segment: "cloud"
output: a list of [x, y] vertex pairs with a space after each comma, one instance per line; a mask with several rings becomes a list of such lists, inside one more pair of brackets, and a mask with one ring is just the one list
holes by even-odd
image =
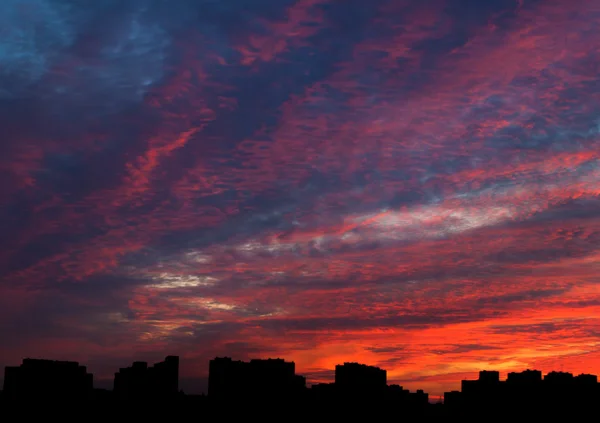
[[110, 0], [91, 7], [75, 0], [3, 2], [0, 8], [0, 124], [6, 137], [0, 148], [0, 229], [5, 247], [0, 253], [0, 333], [13, 341], [0, 349], [0, 363], [16, 363], [25, 355], [80, 359], [103, 379], [135, 359], [159, 360], [170, 353], [182, 355], [182, 377], [197, 387], [206, 376], [206, 362], [217, 354], [245, 358], [279, 356], [291, 359], [310, 381], [329, 381], [335, 364], [354, 360], [385, 367], [390, 381], [439, 394], [484, 367], [510, 371], [535, 366], [593, 373], [598, 371], [599, 243], [599, 79], [597, 74], [600, 9], [593, 2], [437, 1], [427, 5], [411, 0], [337, 3], [323, 0], [203, 2], [145, 0], [129, 4]]
[[20, 2], [10, 0], [2, 4], [2, 17], [3, 37], [0, 47], [3, 78], [6, 82], [11, 81], [10, 85], [6, 84], [0, 94], [3, 97], [11, 97], [19, 93], [18, 89], [23, 89], [38, 81], [43, 77], [55, 56], [57, 51], [70, 45], [76, 37], [74, 25], [70, 20], [68, 4], [45, 1], [38, 1]]

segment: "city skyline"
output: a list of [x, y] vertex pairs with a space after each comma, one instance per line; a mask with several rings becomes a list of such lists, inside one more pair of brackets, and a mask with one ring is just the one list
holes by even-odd
[[74, 410], [112, 415], [134, 412], [137, 418], [167, 412], [171, 418], [192, 413], [205, 418], [217, 413], [221, 417], [240, 415], [265, 418], [292, 414], [296, 417], [316, 416], [357, 417], [360, 412], [372, 418], [419, 418], [424, 421], [431, 419], [478, 417], [492, 413], [497, 418], [568, 416], [572, 418], [587, 416], [596, 411], [600, 390], [597, 376], [589, 374], [574, 375], [570, 373], [553, 371], [544, 375], [541, 371], [528, 369], [509, 373], [504, 381], [497, 370], [481, 370], [476, 380], [461, 380], [461, 390], [445, 392], [442, 400], [434, 401], [423, 389], [412, 392], [400, 385], [388, 383], [386, 369], [355, 362], [335, 365], [335, 381], [307, 386], [305, 377], [296, 373], [295, 363], [281, 358], [235, 360], [230, 357], [216, 357], [209, 361], [209, 387], [207, 395], [190, 395], [179, 389], [179, 357], [170, 355], [149, 367], [148, 362], [137, 361], [114, 372], [114, 390], [98, 389], [93, 382], [93, 374], [87, 372], [87, 367], [77, 362], [24, 358], [21, 366], [5, 367], [5, 382], [0, 395], [0, 413], [12, 410], [31, 411], [42, 409], [46, 416], [56, 412], [63, 416]]
[[[164, 372], [166, 367], [175, 372], [171, 378], [160, 376], [158, 384], [147, 380], [135, 389], [143, 390], [153, 386], [161, 392], [166, 390], [159, 385], [166, 385], [173, 392], [183, 392], [188, 395], [209, 395], [210, 375], [213, 364], [216, 366], [224, 364], [239, 370], [241, 366], [247, 366], [254, 363], [260, 365], [256, 369], [259, 373], [251, 376], [246, 375], [250, 380], [258, 378], [258, 374], [272, 364], [276, 364], [275, 369], [279, 369], [301, 378], [300, 386], [308, 388], [321, 385], [334, 385], [340, 383], [361, 391], [377, 390], [377, 385], [406, 387], [402, 380], [388, 380], [387, 370], [370, 364], [349, 361], [336, 364], [333, 368], [328, 370], [329, 377], [324, 379], [320, 378], [314, 379], [297, 371], [296, 363], [280, 357], [259, 358], [255, 357], [244, 359], [228, 356], [217, 356], [209, 360], [206, 366], [208, 373], [205, 384], [187, 385], [192, 387], [192, 391], [184, 389], [181, 385], [179, 356], [169, 355], [151, 365], [149, 360], [133, 360], [129, 366], [115, 368], [111, 379], [97, 379], [85, 364], [73, 360], [24, 357], [19, 365], [6, 366], [0, 382], [0, 386], [4, 386], [4, 381], [9, 371], [14, 372], [23, 366], [33, 364], [58, 365], [67, 369], [79, 369], [85, 377], [82, 383], [93, 389], [114, 391], [117, 395], [123, 382], [119, 382], [130, 375], [140, 371], [153, 373]], [[509, 372], [503, 372], [488, 368], [473, 372], [471, 378], [454, 381], [449, 390], [440, 394], [431, 394], [418, 387], [407, 391], [424, 392], [428, 395], [430, 403], [440, 403], [446, 395], [464, 391], [465, 386], [476, 386], [477, 380], [503, 382], [525, 381], [532, 379], [545, 380], [549, 377], [567, 375], [575, 380], [592, 378], [594, 383], [598, 384], [598, 375], [584, 372], [578, 374], [560, 369], [556, 369], [545, 372], [538, 369], [525, 368]], [[367, 382], [356, 383], [352, 380], [366, 371]], [[251, 391], [254, 387], [238, 380], [239, 389]], [[202, 385], [201, 391], [193, 391]], [[598, 394], [600, 394], [600, 385], [598, 385]], [[176, 376], [177, 383], [172, 379]], [[174, 367], [169, 364], [175, 362]]]
[[[179, 385], [179, 357], [170, 355], [150, 366], [147, 361], [134, 361], [131, 366], [121, 367], [114, 372], [112, 392], [116, 401], [175, 399], [178, 395], [207, 396], [214, 401], [238, 401], [253, 395], [268, 401], [302, 396], [307, 389], [324, 398], [340, 395], [349, 398], [357, 394], [371, 401], [389, 392], [419, 398], [422, 403], [460, 405], [464, 396], [471, 396], [471, 401], [480, 402], [488, 396], [509, 400], [507, 393], [514, 396], [510, 401], [543, 402], [543, 397], [555, 393], [564, 395], [569, 391], [581, 396], [593, 405], [600, 395], [600, 386], [597, 375], [586, 373], [577, 374], [555, 370], [545, 373], [536, 369], [524, 369], [509, 373], [503, 378], [500, 371], [489, 369], [479, 370], [477, 379], [464, 379], [458, 382], [461, 388], [452, 390], [434, 398], [420, 388], [412, 392], [401, 385], [387, 380], [387, 370], [378, 367], [356, 362], [346, 362], [334, 365], [334, 379], [324, 383], [307, 383], [307, 377], [296, 372], [295, 362], [279, 358], [239, 360], [231, 357], [215, 357], [209, 361], [209, 383], [207, 391], [200, 394], [185, 392]], [[19, 366], [5, 366], [1, 400], [18, 400], [42, 398], [50, 394], [65, 399], [65, 394], [79, 401], [90, 399], [93, 391], [104, 391], [108, 389], [95, 385], [93, 373], [88, 372], [87, 366], [73, 360], [59, 360], [24, 358]], [[330, 389], [338, 387], [337, 393]]]
[[0, 367], [15, 364], [27, 355], [74, 359], [107, 381], [119, 365], [144, 358], [156, 363], [170, 353], [180, 357], [180, 377], [183, 389], [206, 390], [209, 358], [221, 355], [248, 358], [284, 357], [295, 362], [297, 372], [316, 382], [331, 380], [336, 363], [360, 362], [386, 369], [388, 380], [438, 396], [485, 368], [508, 372], [529, 368], [600, 374], [600, 31], [600, 0], [135, 0], [1, 0], [0, 13]]

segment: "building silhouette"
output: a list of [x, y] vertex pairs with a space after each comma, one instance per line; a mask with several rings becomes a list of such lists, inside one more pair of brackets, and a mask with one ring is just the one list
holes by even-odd
[[295, 362], [287, 362], [282, 359], [253, 359], [247, 362], [233, 360], [229, 357], [217, 357], [209, 362], [209, 373], [208, 394], [209, 398], [220, 401], [229, 400], [252, 400], [257, 401], [271, 399], [291, 399], [302, 395], [306, 388], [306, 381], [304, 377], [295, 374]]
[[516, 386], [524, 386], [537, 387], [542, 381], [542, 372], [537, 370], [531, 370], [527, 369], [527, 370], [520, 372], [514, 372], [508, 373], [506, 382], [509, 384], [513, 384]]
[[87, 372], [87, 368], [74, 361], [60, 361], [25, 358], [20, 366], [11, 367], [6, 366], [4, 376], [3, 398], [5, 401], [12, 400], [42, 400], [51, 399], [56, 401], [87, 398], [91, 395], [93, 388], [93, 375]]
[[387, 387], [387, 391], [385, 396], [387, 404], [394, 406], [400, 405], [410, 409], [421, 409], [429, 404], [429, 395], [422, 390], [418, 390], [415, 392], [411, 392], [399, 385], [394, 384]]
[[147, 362], [138, 361], [133, 363], [132, 366], [120, 369], [115, 373], [113, 389], [116, 398], [122, 400], [140, 400], [146, 398], [155, 398], [159, 397], [164, 398], [172, 397], [178, 395], [179, 365], [179, 357], [175, 356], [167, 356], [163, 362], [156, 363], [149, 368]]
[[335, 400], [342, 403], [352, 401], [356, 406], [367, 403], [382, 403], [387, 398], [385, 397], [387, 386], [387, 372], [377, 367], [353, 362], [347, 362], [340, 365], [336, 365], [335, 370], [335, 378], [334, 382], [335, 390]]
[[354, 391], [382, 391], [387, 385], [387, 371], [374, 366], [370, 366], [353, 362], [347, 362], [342, 365], [336, 365], [335, 370], [335, 385], [339, 388], [349, 392]]
[[217, 357], [209, 362], [209, 395], [186, 395], [179, 391], [179, 357], [169, 355], [162, 361], [150, 366], [145, 362], [137, 361], [115, 373], [113, 390], [93, 389], [93, 377], [84, 366], [72, 361], [57, 361], [25, 358], [20, 366], [5, 368], [4, 386], [0, 394], [0, 414], [14, 405], [16, 411], [24, 412], [34, 410], [52, 411], [62, 418], [65, 412], [73, 413], [83, 405], [106, 418], [123, 417], [122, 410], [128, 410], [132, 418], [155, 418], [157, 410], [184, 417], [191, 412], [200, 412], [226, 420], [239, 417], [264, 419], [276, 418], [280, 420], [291, 417], [309, 419], [315, 416], [337, 420], [354, 420], [362, 416], [374, 420], [387, 419], [391, 416], [408, 421], [445, 421], [510, 419], [538, 421], [551, 420], [557, 417], [571, 421], [585, 420], [585, 416], [597, 413], [600, 400], [600, 386], [596, 375], [553, 372], [543, 375], [541, 371], [529, 369], [519, 372], [510, 372], [503, 381], [498, 371], [482, 370], [476, 380], [462, 380], [460, 390], [444, 393], [444, 403], [430, 404], [428, 394], [421, 390], [412, 392], [396, 384], [387, 385], [387, 373], [384, 369], [359, 363], [344, 363], [336, 366], [334, 382], [315, 384], [308, 388], [304, 377], [295, 373], [295, 364], [279, 358], [236, 361], [229, 357]]
[[481, 371], [477, 380], [463, 380], [461, 384], [461, 391], [453, 391], [444, 393], [444, 403], [447, 413], [473, 416], [493, 410], [497, 416], [521, 415], [536, 416], [550, 416], [557, 413], [568, 414], [572, 416], [594, 410], [600, 400], [600, 386], [595, 375], [583, 374], [576, 376], [570, 373], [562, 372], [551, 372], [542, 377], [542, 371], [528, 369], [521, 372], [510, 372], [504, 382], [500, 380], [498, 372], [491, 372]]
[[313, 385], [309, 391], [309, 405], [314, 407], [317, 413], [322, 409], [332, 408], [336, 411], [332, 418], [338, 419], [343, 418], [356, 419], [356, 413], [365, 413], [371, 419], [376, 418], [385, 418], [389, 415], [397, 415], [401, 412], [405, 415], [426, 412], [429, 404], [428, 394], [421, 390], [412, 393], [398, 384], [387, 385], [387, 372], [380, 368], [363, 364], [346, 362], [335, 367], [335, 379], [333, 383], [321, 383]]

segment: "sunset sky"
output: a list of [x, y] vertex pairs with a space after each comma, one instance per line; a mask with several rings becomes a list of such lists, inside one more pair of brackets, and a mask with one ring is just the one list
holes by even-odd
[[293, 361], [310, 382], [330, 381], [335, 364], [353, 360], [387, 369], [389, 382], [439, 395], [482, 369], [509, 371], [531, 368], [600, 374], [600, 0], [1, 0], [0, 15], [0, 366], [18, 365], [24, 357], [78, 360], [110, 387], [114, 371], [136, 360], [159, 361], [169, 354], [181, 355], [181, 386], [191, 393], [205, 390], [209, 359], [219, 355], [239, 359], [281, 357]]

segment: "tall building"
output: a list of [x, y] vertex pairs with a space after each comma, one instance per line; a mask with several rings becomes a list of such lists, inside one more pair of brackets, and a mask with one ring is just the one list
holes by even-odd
[[217, 399], [242, 399], [246, 398], [263, 399], [290, 397], [300, 394], [306, 388], [306, 382], [304, 377], [295, 374], [295, 362], [287, 362], [282, 359], [254, 359], [247, 362], [233, 360], [229, 357], [217, 357], [209, 362], [209, 380], [208, 393], [209, 397]]
[[140, 399], [152, 397], [163, 397], [173, 396], [178, 393], [179, 367], [179, 357], [175, 356], [167, 356], [163, 362], [156, 363], [150, 368], [146, 362], [134, 362], [131, 367], [122, 368], [115, 374], [114, 381], [114, 391], [117, 397], [121, 399]]
[[498, 371], [490, 371], [484, 370], [479, 372], [479, 376], [477, 380], [465, 380], [461, 381], [461, 389], [464, 394], [481, 394], [483, 393], [487, 395], [497, 394], [497, 392], [500, 388], [501, 384]]
[[509, 384], [522, 385], [531, 385], [538, 384], [542, 382], [542, 375], [541, 371], [537, 370], [531, 370], [527, 369], [527, 370], [520, 372], [512, 372], [508, 373], [507, 377], [507, 381]]
[[499, 372], [497, 371], [483, 370], [479, 372], [479, 382], [483, 384], [497, 384], [500, 380]]
[[574, 378], [572, 373], [564, 372], [553, 371], [549, 373], [544, 377], [544, 381], [547, 385], [562, 386], [569, 386], [573, 382]]
[[179, 393], [179, 357], [175, 356], [167, 356], [164, 361], [154, 364], [154, 366], [148, 369], [150, 382], [152, 390], [159, 395], [166, 395]]
[[363, 364], [346, 362], [342, 365], [336, 365], [335, 370], [335, 385], [338, 393], [344, 396], [369, 396], [380, 397], [385, 391], [387, 387], [387, 372], [380, 368]]
[[6, 367], [4, 381], [4, 397], [12, 399], [37, 399], [50, 398], [55, 400], [66, 399], [79, 399], [89, 397], [93, 390], [93, 375], [87, 372], [86, 366], [81, 366], [78, 362], [66, 361], [60, 361], [25, 358], [19, 367]]
[[386, 387], [387, 383], [387, 372], [384, 370], [374, 366], [350, 362], [347, 362], [342, 365], [336, 365], [335, 370], [335, 384], [341, 387], [345, 387], [374, 388]]

